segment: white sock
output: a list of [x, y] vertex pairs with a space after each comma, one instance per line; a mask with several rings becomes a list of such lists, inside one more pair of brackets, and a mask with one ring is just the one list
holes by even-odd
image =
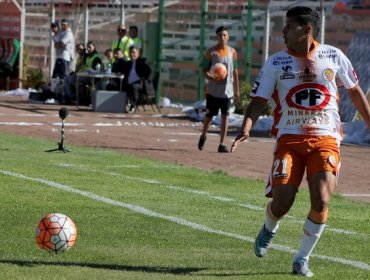
[[266, 210], [265, 221], [265, 228], [271, 232], [276, 233], [279, 227], [279, 226], [281, 219], [279, 219], [273, 216], [273, 215], [271, 212], [271, 201], [267, 206]]
[[302, 259], [303, 257], [307, 262], [318, 241], [325, 227], [325, 224], [317, 224], [313, 222], [307, 218], [304, 224], [303, 230], [304, 234], [301, 240], [300, 246], [298, 251], [294, 258], [294, 262], [298, 259]]

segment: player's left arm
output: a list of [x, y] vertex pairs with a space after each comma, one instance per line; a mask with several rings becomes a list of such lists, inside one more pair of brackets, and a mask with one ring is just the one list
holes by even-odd
[[234, 93], [234, 97], [236, 100], [240, 100], [239, 82], [238, 67], [238, 62], [237, 53], [235, 49], [233, 49], [233, 77]]
[[365, 95], [361, 87], [357, 84], [357, 85], [350, 89], [347, 89], [349, 95], [351, 100], [355, 106], [357, 110], [363, 118], [367, 125], [370, 130], [370, 107]]

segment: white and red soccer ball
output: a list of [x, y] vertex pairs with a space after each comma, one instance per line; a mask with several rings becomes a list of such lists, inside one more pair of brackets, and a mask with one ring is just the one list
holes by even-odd
[[50, 252], [60, 253], [68, 250], [73, 247], [76, 241], [77, 237], [77, 229], [73, 221], [67, 216], [63, 214], [57, 213], [52, 213], [42, 218], [38, 225], [36, 229], [36, 243], [43, 249]]
[[211, 66], [210, 73], [214, 80], [219, 81], [223, 80], [226, 78], [227, 74], [227, 69], [225, 65], [221, 63], [217, 63]]

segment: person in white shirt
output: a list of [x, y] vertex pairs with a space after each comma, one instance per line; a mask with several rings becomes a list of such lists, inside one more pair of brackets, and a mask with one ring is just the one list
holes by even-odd
[[56, 51], [56, 55], [57, 59], [56, 58], [55, 66], [53, 71], [52, 78], [57, 78], [64, 79], [64, 77], [75, 70], [75, 46], [74, 37], [70, 27], [69, 21], [65, 19], [61, 20], [62, 31], [58, 31], [58, 36], [54, 35], [53, 40], [55, 44]]

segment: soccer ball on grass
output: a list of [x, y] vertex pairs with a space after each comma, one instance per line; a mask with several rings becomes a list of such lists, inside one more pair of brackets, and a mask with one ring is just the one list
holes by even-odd
[[57, 213], [52, 213], [42, 218], [38, 225], [36, 229], [36, 243], [43, 249], [50, 252], [60, 253], [68, 250], [73, 247], [76, 241], [77, 235], [77, 229], [73, 221], [67, 216], [63, 214]]

